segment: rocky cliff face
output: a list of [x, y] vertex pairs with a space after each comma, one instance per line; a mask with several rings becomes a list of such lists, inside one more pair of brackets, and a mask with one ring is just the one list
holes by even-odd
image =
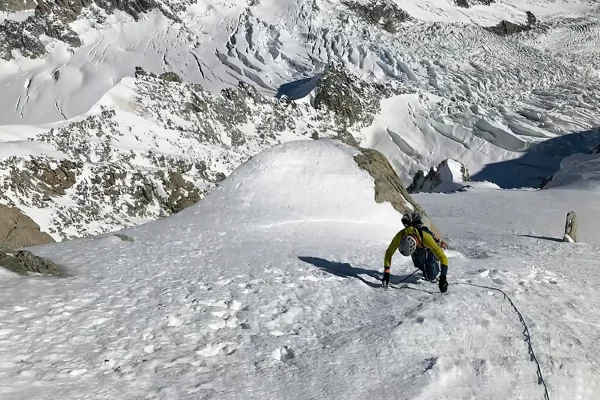
[[49, 275], [64, 276], [65, 272], [57, 265], [50, 261], [37, 256], [26, 250], [18, 250], [20, 248], [51, 243], [54, 242], [53, 238], [46, 233], [40, 231], [40, 227], [30, 218], [25, 215], [15, 207], [10, 207], [0, 204], [0, 267], [21, 275], [38, 274]]
[[18, 248], [42, 244], [46, 244], [54, 242], [51, 236], [46, 233], [40, 231], [40, 227], [30, 218], [25, 215], [15, 207], [10, 207], [0, 204], [0, 247], [5, 249], [10, 248]]
[[371, 149], [359, 148], [362, 154], [356, 155], [355, 160], [360, 168], [364, 169], [373, 177], [375, 185], [375, 200], [379, 203], [387, 201], [399, 212], [403, 214], [415, 210], [424, 211], [420, 205], [414, 201], [407, 190], [401, 182], [399, 177], [383, 154], [375, 150]]
[[484, 5], [488, 6], [493, 3], [495, 3], [495, 0], [454, 0], [455, 4], [460, 7], [467, 8], [471, 7], [475, 5]]
[[0, 3], [0, 11], [17, 12], [27, 10], [32, 10], [36, 8], [37, 3], [32, 0], [2, 0]]
[[368, 23], [379, 26], [390, 33], [396, 33], [403, 22], [412, 20], [409, 14], [399, 8], [395, 2], [388, 0], [371, 0], [367, 4], [351, 1], [344, 1], [343, 3], [351, 10], [355, 12]]

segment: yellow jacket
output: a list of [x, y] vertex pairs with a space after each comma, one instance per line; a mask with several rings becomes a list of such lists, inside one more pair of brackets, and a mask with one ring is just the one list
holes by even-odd
[[405, 236], [412, 235], [416, 236], [417, 238], [418, 247], [422, 248], [424, 247], [430, 249], [442, 265], [448, 266], [448, 259], [443, 250], [437, 243], [433, 236], [425, 231], [422, 231], [422, 243], [421, 240], [421, 236], [418, 231], [417, 228], [409, 226], [397, 233], [392, 240], [385, 253], [384, 264], [385, 269], [389, 269], [391, 265], [392, 256], [399, 246], [401, 241]]

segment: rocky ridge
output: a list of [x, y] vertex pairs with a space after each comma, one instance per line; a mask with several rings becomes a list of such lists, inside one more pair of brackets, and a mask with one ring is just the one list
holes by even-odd
[[0, 204], [0, 246], [5, 249], [10, 248], [18, 248], [42, 244], [46, 244], [54, 242], [51, 236], [46, 233], [40, 231], [40, 227], [30, 218], [23, 214], [19, 209]]
[[20, 248], [50, 243], [54, 242], [51, 236], [46, 233], [40, 231], [39, 226], [30, 218], [25, 215], [15, 207], [10, 207], [0, 204], [0, 266], [12, 272], [22, 275], [37, 274], [61, 276], [66, 276], [65, 272], [57, 265], [50, 261], [35, 255], [29, 251]]

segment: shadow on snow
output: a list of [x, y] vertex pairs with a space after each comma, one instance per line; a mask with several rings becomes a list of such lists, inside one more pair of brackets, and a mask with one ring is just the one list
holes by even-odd
[[517, 236], [524, 237], [533, 238], [538, 239], [551, 241], [563, 243], [564, 241], [563, 242], [562, 238], [558, 238], [545, 236], [539, 236], [523, 234], [524, 235], [519, 235]]
[[590, 153], [600, 142], [600, 127], [589, 130], [555, 137], [533, 145], [523, 152], [523, 156], [518, 158], [487, 165], [482, 170], [471, 177], [472, 181], [487, 181], [492, 182], [504, 189], [512, 189], [524, 187], [531, 187], [538, 188], [544, 180], [560, 170], [560, 163], [565, 157], [579, 153]]
[[[347, 278], [354, 278], [358, 279], [370, 287], [377, 288], [381, 287], [382, 272], [353, 267], [351, 264], [332, 261], [316, 257], [299, 256], [298, 258], [302, 261], [313, 265], [321, 269], [326, 272], [336, 276]], [[411, 274], [405, 274], [407, 275], [399, 276], [391, 275], [390, 280], [391, 285], [402, 281]], [[403, 283], [416, 283], [419, 281], [418, 274], [415, 274]], [[366, 280], [360, 275], [366, 275], [379, 281], [376, 283]]]
[[309, 95], [317, 86], [322, 76], [320, 73], [315, 76], [298, 80], [281, 85], [278, 89], [278, 91], [275, 97], [279, 99], [280, 97], [285, 96], [291, 100], [298, 100], [303, 98]]

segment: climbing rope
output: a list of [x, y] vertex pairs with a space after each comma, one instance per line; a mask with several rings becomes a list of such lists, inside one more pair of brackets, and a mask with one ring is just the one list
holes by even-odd
[[[516, 306], [508, 294], [502, 290], [498, 288], [487, 286], [468, 283], [458, 282], [453, 285], [462, 285], [497, 291], [503, 294], [504, 298], [507, 299], [510, 304], [513, 308], [518, 316], [520, 321], [524, 328], [523, 334], [528, 345], [528, 350], [531, 361], [535, 362], [537, 369], [538, 383], [544, 386], [544, 400], [550, 400], [548, 389], [544, 380], [540, 365], [533, 349], [531, 337], [528, 327], [520, 311]], [[406, 277], [401, 281], [394, 285], [400, 285], [420, 270], [416, 269], [413, 273]], [[408, 286], [391, 286], [398, 289], [407, 288], [411, 288]], [[431, 292], [426, 292], [432, 294]]]
[[419, 271], [420, 271], [419, 269], [415, 269], [415, 271], [403, 279], [402, 281], [395, 283], [395, 285], [398, 285], [404, 282], [414, 275]]
[[488, 286], [465, 283], [460, 282], [455, 284], [477, 287], [490, 290], [494, 290], [499, 292], [503, 294], [504, 298], [506, 298], [513, 308], [518, 316], [524, 328], [523, 333], [528, 344], [528, 349], [530, 356], [531, 361], [535, 362], [537, 368], [538, 384], [542, 384], [544, 387], [544, 400], [550, 400], [549, 396], [548, 389], [544, 380], [541, 369], [540, 365], [533, 349], [531, 337], [528, 327], [521, 313], [512, 300], [504, 291], [498, 288]]

